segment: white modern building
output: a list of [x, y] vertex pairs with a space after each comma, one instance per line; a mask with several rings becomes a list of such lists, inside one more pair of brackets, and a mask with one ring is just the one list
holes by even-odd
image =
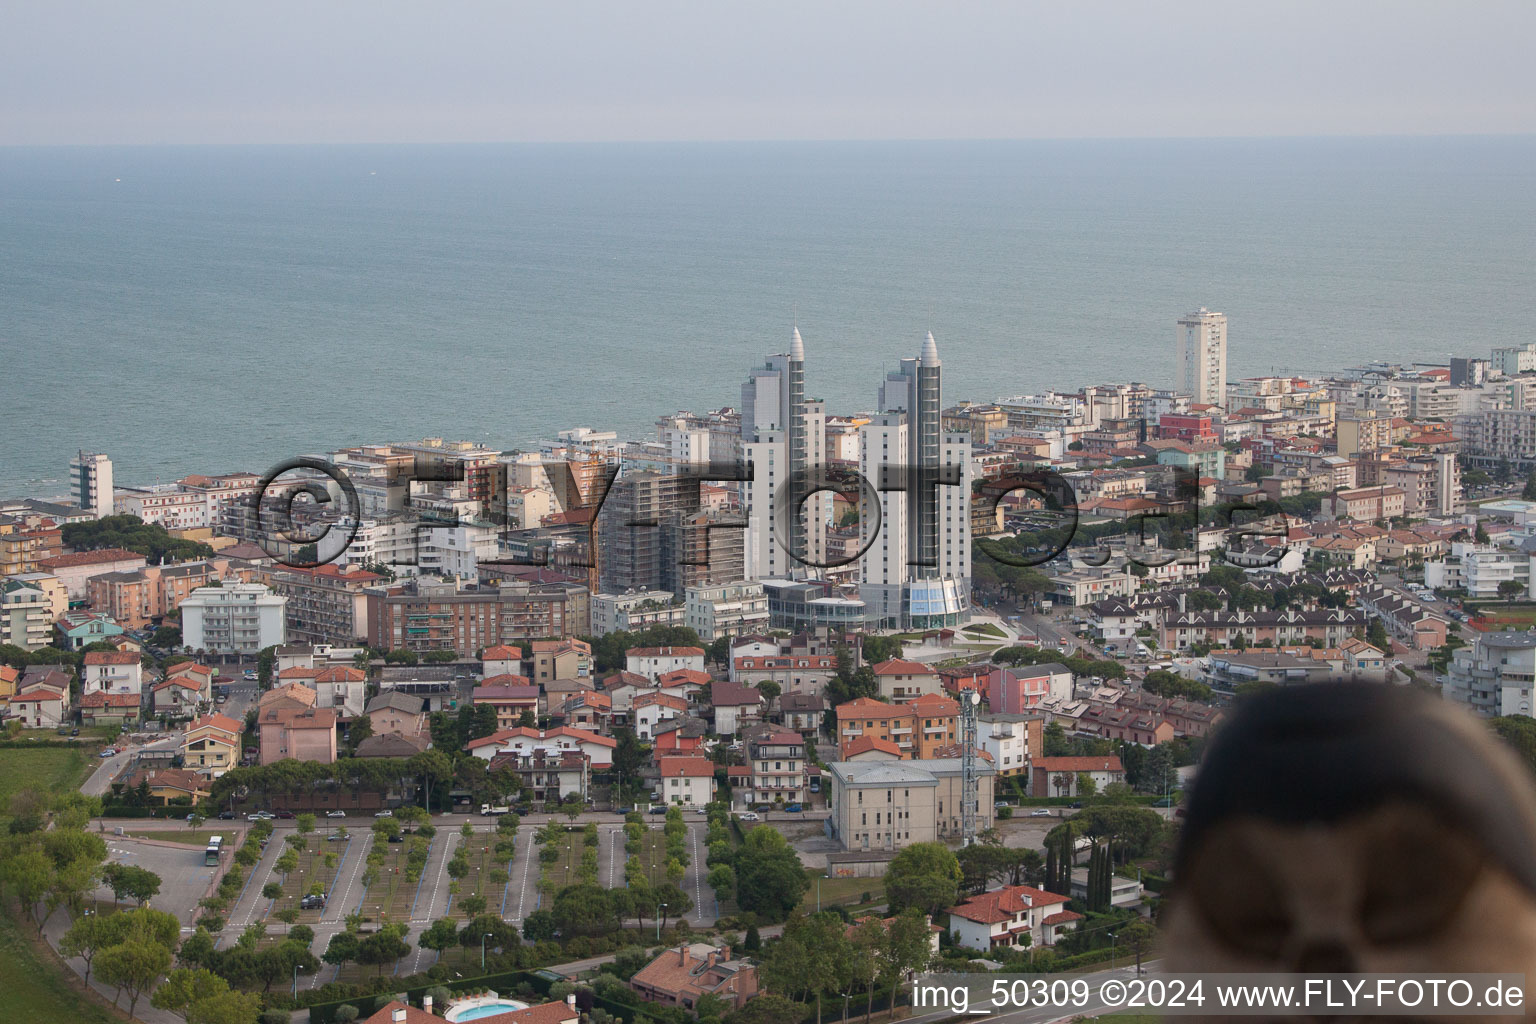
[[971, 576], [970, 510], [971, 466], [969, 434], [942, 431], [942, 365], [932, 333], [928, 334], [918, 358], [902, 359], [899, 371], [888, 374], [879, 391], [881, 410], [864, 429], [860, 470], [879, 495], [880, 517], [860, 517], [860, 546], [866, 548], [858, 563], [859, 594], [871, 623], [890, 628], [930, 628], [956, 625], [969, 619]]
[[825, 559], [827, 521], [830, 515], [832, 495], [824, 490], [808, 495], [797, 514], [792, 514], [795, 487], [808, 487], [813, 474], [825, 464], [825, 415], [822, 403], [805, 398], [805, 349], [799, 330], [794, 328], [789, 353], [770, 356], [762, 366], [753, 369], [742, 389], [740, 429], [743, 455], [752, 478], [742, 484], [742, 503], [748, 526], [745, 541], [745, 579], [819, 577], [819, 566]]
[[[723, 636], [739, 636], [767, 630], [770, 619], [767, 594], [760, 582], [738, 582], [715, 586], [691, 587], [686, 590], [684, 624], [694, 629], [705, 643]], [[594, 626], [596, 603], [594, 598]]]
[[1176, 343], [1176, 390], [1190, 396], [1193, 402], [1226, 407], [1227, 351], [1227, 319], [1225, 315], [1202, 308], [1178, 320]]
[[260, 652], [264, 647], [285, 644], [285, 614], [288, 598], [275, 594], [264, 584], [230, 582], [217, 587], [203, 587], [195, 590], [181, 604], [183, 644], [191, 648], [219, 652]]
[[672, 592], [663, 590], [638, 590], [620, 594], [598, 593], [590, 598], [590, 610], [592, 634], [599, 637], [617, 631], [639, 631], [654, 626], [675, 626], [684, 624], [685, 611], [683, 602], [677, 600]]
[[80, 451], [70, 464], [71, 495], [81, 508], [99, 518], [111, 515], [114, 510], [114, 485], [113, 466], [109, 457], [104, 454]]
[[1475, 634], [1472, 646], [1458, 648], [1453, 654], [1443, 686], [1443, 696], [1448, 700], [1463, 705], [1483, 716], [1532, 716], [1532, 690], [1536, 685], [1536, 632], [1505, 631]]

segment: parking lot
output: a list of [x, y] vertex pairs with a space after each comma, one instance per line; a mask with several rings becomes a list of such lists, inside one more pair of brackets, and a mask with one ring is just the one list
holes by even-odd
[[[422, 931], [438, 917], [467, 918], [460, 901], [477, 893], [490, 912], [518, 926], [532, 913], [548, 904], [540, 885], [542, 871], [533, 837], [537, 827], [526, 823], [517, 831], [513, 860], [503, 866], [495, 863], [495, 821], [472, 822], [472, 835], [466, 839], [456, 825], [441, 824], [427, 843], [426, 861], [416, 882], [406, 878], [407, 843], [388, 843], [378, 864], [367, 863], [378, 842], [371, 828], [348, 821], [345, 841], [330, 842], [326, 837], [342, 824], [321, 819], [300, 857], [300, 867], [286, 880], [275, 866], [288, 847], [287, 837], [297, 833], [290, 822], [278, 820], [272, 838], [232, 908], [218, 945], [231, 945], [247, 925], [265, 921], [271, 934], [280, 935], [289, 927], [272, 915], [286, 907], [299, 907], [298, 896], [317, 881], [326, 886], [327, 899], [323, 909], [300, 910], [298, 921], [315, 929], [314, 951], [320, 955], [351, 914], [408, 923], [411, 952], [397, 963], [394, 974], [412, 974], [431, 966], [438, 954], [415, 945]], [[686, 919], [698, 927], [712, 924], [719, 912], [713, 893], [705, 883], [704, 825], [691, 822], [687, 838], [690, 860], [681, 886], [695, 902]], [[622, 822], [599, 824], [597, 858], [599, 884], [609, 888], [623, 887], [626, 857]], [[300, 985], [314, 986], [330, 982], [349, 969], [326, 965], [314, 976], [299, 978]], [[464, 849], [470, 868], [453, 894], [448, 865]], [[283, 895], [274, 900], [261, 895], [264, 887], [274, 880], [283, 886]], [[192, 906], [211, 880], [211, 869], [205, 869]], [[504, 883], [492, 883], [490, 876], [503, 869], [508, 877]], [[335, 853], [334, 866], [325, 865], [326, 853]], [[660, 832], [660, 818], [647, 827]], [[202, 850], [190, 851], [200, 865]]]

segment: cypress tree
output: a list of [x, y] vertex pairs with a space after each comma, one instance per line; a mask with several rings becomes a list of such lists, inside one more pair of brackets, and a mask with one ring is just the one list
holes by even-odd
[[1046, 890], [1054, 892], [1057, 882], [1057, 844], [1048, 842], [1046, 846], [1046, 858], [1043, 883]]

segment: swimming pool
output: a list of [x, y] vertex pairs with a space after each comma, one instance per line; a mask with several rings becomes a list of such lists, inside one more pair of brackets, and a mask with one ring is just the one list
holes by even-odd
[[458, 1024], [469, 1021], [528, 1008], [529, 1004], [520, 1001], [494, 996], [480, 996], [457, 1001], [451, 1004], [445, 1013], [445, 1020], [452, 1024]]

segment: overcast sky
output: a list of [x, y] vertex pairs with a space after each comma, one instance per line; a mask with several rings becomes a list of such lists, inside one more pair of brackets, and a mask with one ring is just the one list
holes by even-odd
[[98, 0], [19, 0], [0, 19], [0, 144], [105, 143], [380, 142], [563, 140], [1119, 137], [1333, 134], [1524, 133], [1536, 130], [1536, 4], [1528, 0], [1185, 2], [922, 3], [880, 0], [738, 2], [650, 0], [396, 3], [389, 0]]

